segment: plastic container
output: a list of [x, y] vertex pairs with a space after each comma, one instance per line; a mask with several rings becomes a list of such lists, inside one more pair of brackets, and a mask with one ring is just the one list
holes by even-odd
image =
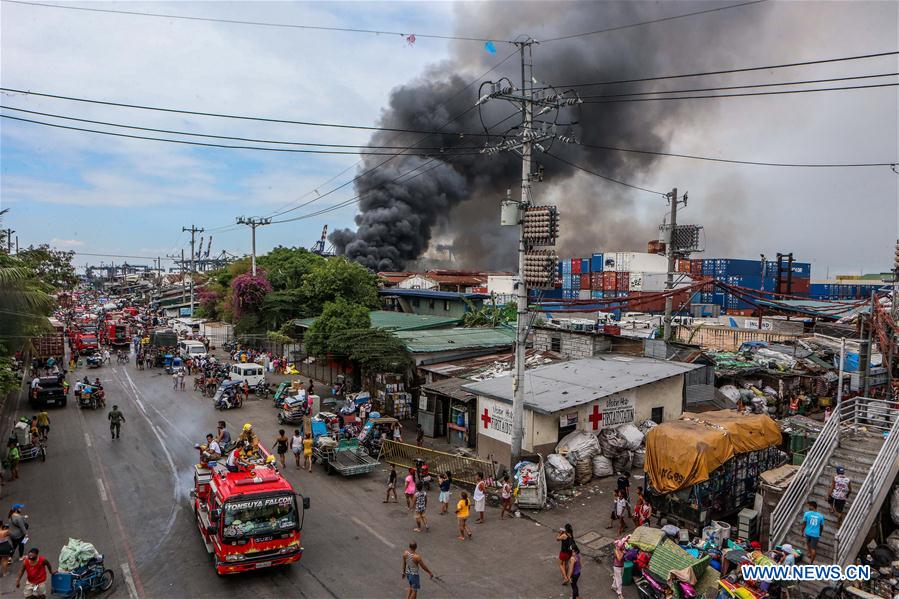
[[622, 586], [628, 586], [633, 584], [633, 579], [634, 563], [631, 561], [625, 561], [623, 568], [622, 577]]

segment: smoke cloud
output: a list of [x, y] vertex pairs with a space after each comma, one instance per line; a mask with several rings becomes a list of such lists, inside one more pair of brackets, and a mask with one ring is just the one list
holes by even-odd
[[[521, 158], [511, 152], [488, 155], [472, 151], [486, 142], [482, 137], [460, 136], [460, 132], [477, 132], [514, 114], [516, 107], [501, 100], [493, 100], [445, 126], [443, 134], [429, 136], [419, 146], [445, 148], [436, 158], [410, 153], [384, 163], [385, 156], [365, 156], [358, 181], [355, 190], [361, 197], [356, 231], [336, 230], [330, 237], [337, 251], [375, 270], [400, 270], [423, 255], [435, 240], [452, 244], [457, 267], [505, 269], [515, 266], [514, 228], [499, 226], [499, 204], [509, 188], [517, 198], [521, 171]], [[626, 79], [699, 70], [734, 62], [718, 41], [745, 38], [765, 13], [764, 4], [681, 20], [670, 26], [655, 25], [538, 44], [533, 47], [534, 77], [563, 91], [566, 84]], [[534, 161], [545, 170], [544, 182], [535, 184], [533, 201], [558, 204], [562, 217], [562, 234], [558, 249], [561, 256], [598, 250], [641, 250], [655, 234], [666, 206], [663, 197], [649, 196], [656, 207], [650, 211], [635, 205], [649, 194], [609, 183], [538, 152]], [[515, 39], [524, 31], [538, 40], [660, 17], [666, 5], [624, 2], [526, 3], [461, 3], [456, 17], [459, 34]], [[452, 58], [393, 91], [379, 124], [386, 127], [434, 131], [478, 101], [478, 84], [465, 89], [469, 82], [514, 51], [514, 46], [497, 42], [497, 55], [490, 55], [476, 42], [457, 42]], [[622, 102], [618, 103], [588, 103], [560, 112], [559, 123], [576, 122], [569, 133], [586, 144], [665, 150], [674, 131], [694, 119], [682, 102]], [[639, 185], [648, 178], [656, 159], [645, 155], [593, 150], [556, 141], [549, 152], [612, 178], [619, 178]], [[632, 84], [579, 88], [581, 96], [609, 95], [665, 87], [663, 82], [638, 89]], [[376, 131], [370, 145], [413, 145], [421, 136]], [[504, 75], [521, 85], [520, 57], [514, 56], [484, 78], [495, 81]], [[491, 131], [514, 133], [521, 117], [516, 114]], [[696, 3], [677, 3], [678, 12], [692, 10]]]

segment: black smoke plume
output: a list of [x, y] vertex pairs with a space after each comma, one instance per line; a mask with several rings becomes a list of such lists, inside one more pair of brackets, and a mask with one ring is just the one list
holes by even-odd
[[[435, 241], [452, 244], [457, 267], [510, 268], [515, 264], [514, 229], [499, 226], [499, 203], [509, 188], [517, 198], [521, 172], [521, 159], [511, 152], [490, 155], [470, 152], [485, 142], [484, 138], [459, 136], [461, 132], [478, 132], [516, 112], [514, 105], [493, 99], [480, 111], [472, 110], [420, 143], [420, 147], [446, 149], [435, 159], [421, 155], [436, 150], [422, 150], [395, 158], [356, 180], [356, 192], [361, 195], [355, 230], [336, 230], [330, 237], [337, 251], [375, 270], [400, 270], [426, 253]], [[565, 85], [691, 72], [733, 63], [737, 59], [724, 51], [713, 51], [751, 33], [750, 25], [764, 17], [764, 4], [670, 22], [538, 44], [533, 47], [534, 76], [564, 91]], [[601, 248], [609, 250], [641, 250], [656, 231], [666, 205], [662, 198], [603, 181], [538, 152], [534, 161], [545, 170], [544, 182], [534, 186], [534, 201], [557, 203], [563, 216], [559, 255], [573, 255]], [[456, 17], [459, 34], [518, 40], [525, 33], [538, 40], [642, 21], [709, 6], [703, 3], [562, 2], [498, 3], [461, 4]], [[379, 124], [385, 127], [433, 131], [478, 101], [478, 85], [465, 86], [516, 49], [496, 41], [497, 53], [490, 56], [479, 43], [463, 41], [455, 44], [452, 58], [393, 91]], [[560, 113], [560, 122], [577, 121], [570, 133], [586, 144], [665, 150], [676, 127], [690, 123], [692, 110], [709, 111], [707, 103], [663, 102], [586, 103]], [[645, 155], [595, 150], [555, 142], [550, 151], [605, 175], [640, 184], [646, 180], [657, 159]], [[611, 95], [672, 87], [670, 81], [577, 88], [581, 96]], [[422, 135], [376, 132], [370, 145], [413, 145]], [[520, 60], [516, 54], [484, 78], [496, 81], [503, 75], [521, 84]], [[490, 132], [514, 134], [521, 117], [516, 114]], [[361, 173], [385, 161], [385, 156], [365, 156]], [[637, 197], [652, 204], [651, 211], [634, 204]]]

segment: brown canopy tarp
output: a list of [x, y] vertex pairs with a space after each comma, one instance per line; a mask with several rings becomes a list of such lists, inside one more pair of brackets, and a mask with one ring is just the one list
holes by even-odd
[[684, 413], [680, 420], [663, 423], [651, 429], [646, 437], [645, 469], [655, 490], [662, 493], [669, 493], [707, 480], [711, 472], [715, 470], [736, 454], [760, 450], [781, 444], [781, 432], [773, 419], [766, 415], [750, 414], [741, 414], [734, 410], [718, 410], [698, 414]]

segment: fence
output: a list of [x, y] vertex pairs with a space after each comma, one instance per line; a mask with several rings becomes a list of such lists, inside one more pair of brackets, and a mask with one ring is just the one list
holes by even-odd
[[761, 331], [754, 329], [741, 329], [717, 326], [698, 325], [694, 327], [676, 327], [675, 332], [678, 341], [691, 343], [714, 349], [728, 351], [736, 351], [744, 342], [753, 341], [779, 342], [798, 339], [801, 335], [796, 334]]
[[495, 464], [485, 460], [457, 455], [404, 443], [397, 442], [390, 440], [383, 440], [379, 459], [383, 458], [386, 463], [390, 463], [402, 468], [415, 468], [417, 459], [423, 459], [429, 466], [429, 470], [433, 476], [448, 471], [452, 473], [454, 482], [460, 482], [474, 486], [476, 482], [476, 473], [481, 472], [486, 477], [495, 478], [497, 474]]

